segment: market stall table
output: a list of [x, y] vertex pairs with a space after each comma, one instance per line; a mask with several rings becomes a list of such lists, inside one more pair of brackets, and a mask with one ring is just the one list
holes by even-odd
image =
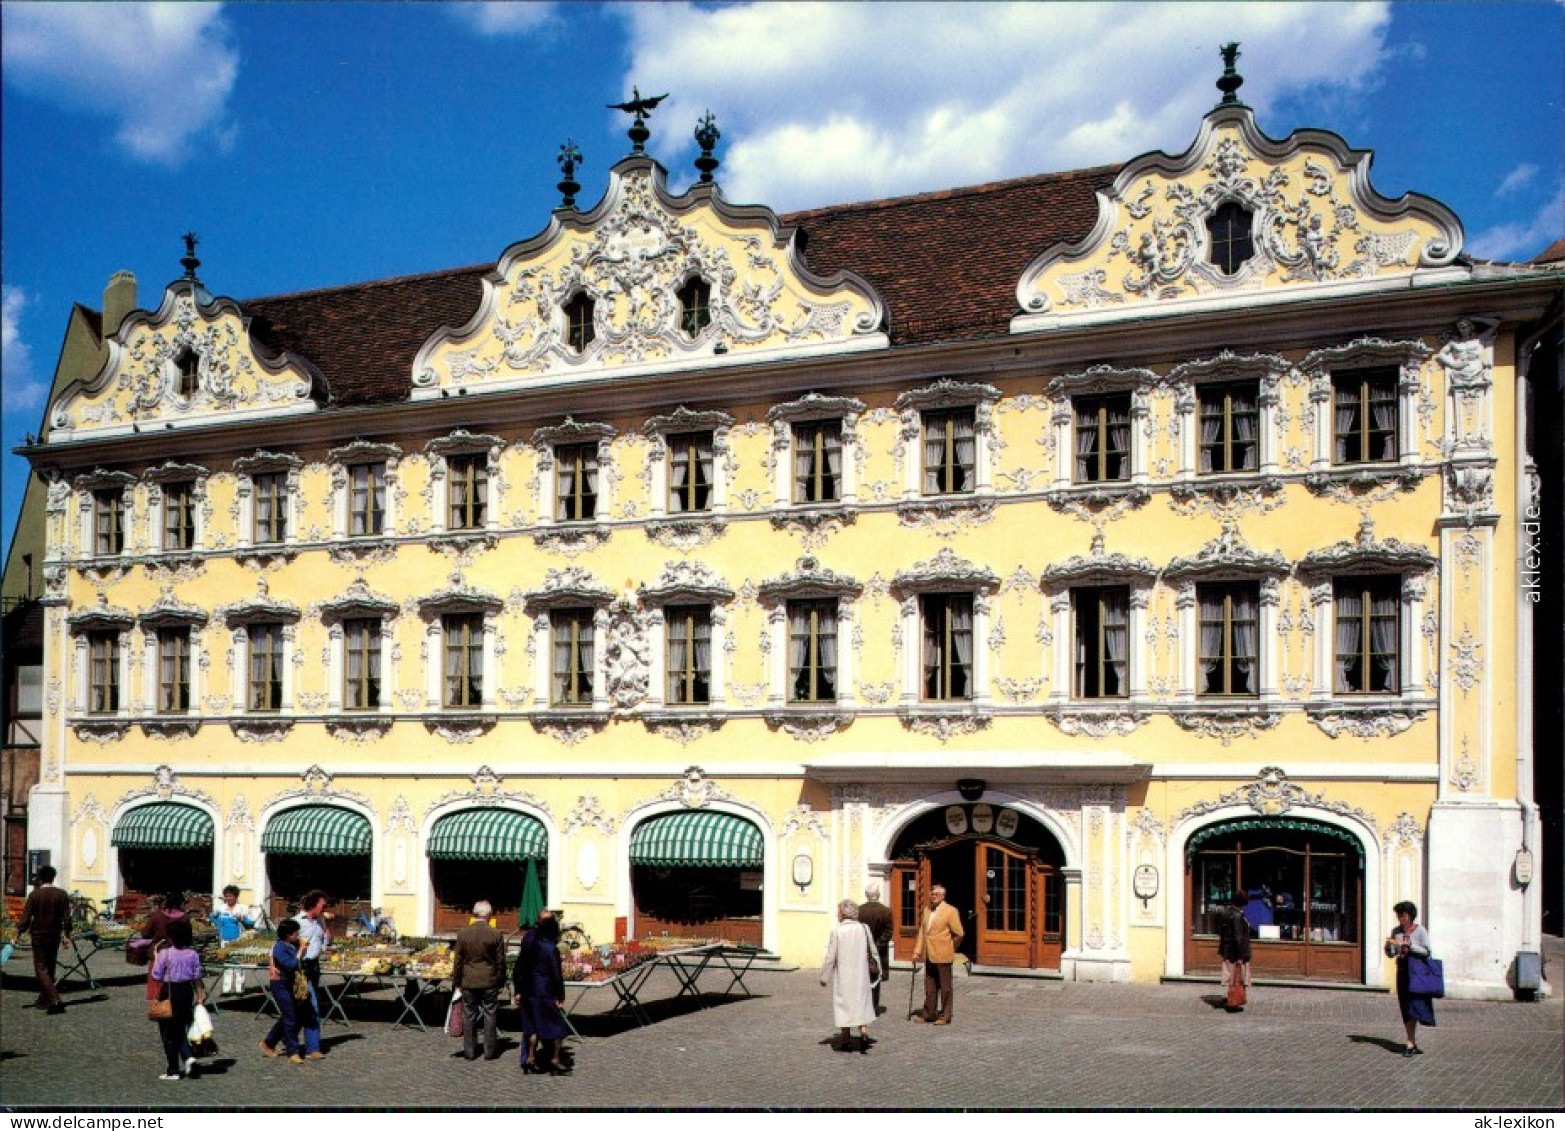
[[[570, 1016], [578, 1007], [588, 991], [600, 988], [612, 989], [618, 999], [607, 1016], [629, 1015], [642, 1027], [650, 1025], [650, 1019], [640, 1001], [640, 990], [659, 964], [659, 959], [651, 959], [629, 969], [598, 980], [565, 980], [567, 999], [563, 1015], [572, 1036], [580, 1041], [581, 1037]], [[574, 998], [568, 996], [574, 991]]]
[[692, 994], [703, 1008], [707, 1007], [698, 985], [699, 977], [710, 968], [725, 971], [729, 977], [728, 985], [721, 993], [725, 996], [733, 993], [736, 986], [747, 998], [753, 996], [744, 981], [762, 950], [753, 946], [719, 943], [679, 950], [662, 955], [659, 960], [673, 971], [680, 984], [679, 996]]

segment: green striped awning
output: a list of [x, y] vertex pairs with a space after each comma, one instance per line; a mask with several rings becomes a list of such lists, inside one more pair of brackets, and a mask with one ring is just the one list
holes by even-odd
[[759, 867], [763, 864], [762, 834], [755, 825], [740, 817], [725, 813], [708, 811], [687, 811], [652, 818], [637, 826], [632, 835], [629, 854], [631, 864], [662, 866], [712, 866]]
[[117, 848], [171, 850], [210, 848], [214, 841], [214, 826], [212, 818], [206, 812], [191, 806], [173, 803], [156, 803], [136, 808], [126, 813], [115, 826], [111, 836], [111, 844]]
[[306, 806], [281, 812], [269, 822], [261, 837], [261, 849], [263, 853], [310, 856], [349, 856], [370, 854], [372, 837], [370, 822], [363, 816], [348, 810], [330, 806]]
[[547, 853], [547, 833], [541, 822], [525, 813], [496, 808], [463, 810], [441, 818], [432, 829], [427, 844], [427, 854], [430, 859], [468, 861], [521, 861], [528, 858], [543, 859]]
[[[1329, 838], [1345, 842], [1362, 856], [1363, 849], [1357, 838], [1347, 830], [1319, 822], [1301, 818], [1277, 817], [1273, 818], [1248, 818], [1225, 822], [1205, 827], [1192, 835], [1187, 843], [1187, 857], [1191, 856], [1201, 844], [1220, 836], [1244, 832], [1302, 832], [1313, 836]], [[1257, 843], [1246, 847], [1262, 847]]]

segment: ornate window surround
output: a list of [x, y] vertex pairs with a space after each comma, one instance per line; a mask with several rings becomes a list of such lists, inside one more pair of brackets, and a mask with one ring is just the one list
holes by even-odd
[[[800, 398], [773, 406], [765, 416], [773, 431], [772, 444], [774, 506], [778, 509], [841, 509], [853, 506], [857, 501], [857, 454], [860, 442], [858, 424], [866, 409], [865, 403], [857, 398], [825, 395], [813, 391]], [[798, 503], [793, 500], [793, 428], [797, 424], [837, 422], [840, 428], [842, 451], [841, 477], [837, 500], [830, 503]]]
[[[1217, 356], [1183, 362], [1172, 369], [1164, 381], [1175, 391], [1174, 408], [1178, 431], [1178, 460], [1175, 478], [1181, 491], [1202, 490], [1215, 485], [1278, 475], [1277, 411], [1280, 403], [1280, 381], [1294, 368], [1283, 358], [1274, 354], [1239, 355], [1225, 349]], [[1258, 389], [1257, 466], [1254, 470], [1199, 474], [1199, 437], [1198, 392], [1201, 385], [1255, 381]]]
[[[651, 661], [645, 714], [650, 725], [664, 720], [671, 715], [685, 716], [694, 713], [722, 713], [725, 707], [727, 676], [727, 652], [723, 642], [727, 632], [727, 605], [733, 601], [736, 592], [700, 562], [678, 561], [668, 563], [654, 584], [638, 586], [637, 597], [646, 614], [647, 631], [652, 644], [649, 650]], [[707, 606], [712, 630], [709, 701], [691, 705], [667, 704], [666, 697], [668, 666], [665, 635], [666, 621], [665, 610], [671, 606]]]
[[[234, 471], [238, 479], [236, 490], [238, 509], [238, 551], [236, 556], [262, 558], [278, 556], [291, 558], [296, 552], [301, 514], [300, 476], [304, 462], [298, 456], [259, 450], [252, 456], [242, 457], [234, 461]], [[254, 539], [255, 505], [254, 494], [256, 477], [264, 474], [283, 474], [286, 478], [286, 527], [284, 540], [280, 543], [255, 544]]]
[[[1314, 681], [1306, 714], [1333, 738], [1345, 730], [1360, 736], [1399, 734], [1436, 704], [1425, 689], [1424, 656], [1420, 641], [1428, 585], [1436, 576], [1438, 557], [1426, 548], [1390, 538], [1376, 540], [1373, 520], [1365, 518], [1354, 541], [1343, 541], [1308, 554], [1298, 562], [1297, 577], [1307, 588], [1317, 630], [1314, 637]], [[1368, 575], [1401, 577], [1401, 620], [1399, 636], [1400, 694], [1379, 696], [1339, 695], [1333, 691], [1333, 647], [1335, 636], [1334, 581], [1339, 578]]]
[[[130, 630], [135, 622], [135, 616], [125, 609], [110, 605], [100, 591], [98, 604], [68, 615], [66, 619], [67, 628], [73, 640], [72, 701], [70, 706], [71, 724], [78, 737], [103, 742], [120, 738], [128, 729], [132, 707], [130, 654]], [[89, 715], [91, 678], [89, 649], [90, 637], [99, 633], [111, 633], [115, 636], [120, 676], [118, 708], [113, 714]]]
[[[610, 707], [606, 670], [610, 606], [616, 599], [616, 593], [583, 567], [572, 566], [557, 570], [547, 570], [543, 586], [523, 594], [523, 609], [532, 620], [533, 646], [533, 701], [546, 707], [536, 715], [578, 721], [584, 717], [599, 720], [606, 718]], [[590, 706], [558, 707], [552, 703], [551, 612], [567, 609], [591, 610], [594, 637], [593, 694]]]
[[[293, 603], [272, 598], [265, 577], [257, 581], [257, 593], [254, 597], [220, 607], [214, 612], [230, 629], [235, 659], [232, 669], [231, 695], [236, 714], [232, 724], [237, 734], [251, 739], [267, 735], [280, 735], [293, 725], [295, 711], [294, 654], [298, 645], [297, 630], [302, 611]], [[258, 624], [274, 624], [280, 626], [283, 647], [281, 700], [277, 711], [258, 713], [249, 711], [250, 648], [250, 628]]]
[[[1145, 486], [1149, 478], [1150, 455], [1147, 431], [1151, 410], [1151, 396], [1165, 381], [1154, 372], [1143, 368], [1128, 368], [1107, 363], [1052, 378], [1045, 387], [1045, 395], [1057, 406], [1051, 420], [1055, 444], [1054, 490], [1111, 497]], [[1075, 398], [1123, 392], [1131, 393], [1131, 473], [1126, 480], [1084, 483], [1074, 483], [1075, 421]]]
[[[1040, 583], [1050, 607], [1054, 644], [1053, 653], [1052, 690], [1046, 716], [1068, 733], [1093, 733], [1093, 729], [1111, 725], [1113, 733], [1127, 733], [1146, 718], [1139, 706], [1147, 700], [1147, 675], [1151, 665], [1151, 651], [1146, 636], [1146, 618], [1159, 570], [1148, 559], [1106, 553], [1101, 532], [1093, 537], [1091, 552], [1051, 564], [1042, 571]], [[1130, 648], [1128, 693], [1124, 698], [1108, 700], [1076, 698], [1074, 693], [1072, 592], [1079, 587], [1122, 586], [1129, 588], [1128, 632]]]
[[[993, 493], [993, 470], [999, 438], [995, 423], [995, 409], [1001, 398], [1001, 390], [990, 384], [942, 378], [932, 383], [897, 395], [894, 406], [900, 417], [898, 448], [902, 454], [904, 503], [920, 508], [943, 504], [960, 505]], [[923, 494], [922, 470], [923, 413], [958, 408], [975, 409], [975, 433], [974, 491], [951, 496], [927, 496]]]
[[[180, 601], [170, 587], [165, 587], [156, 602], [138, 615], [137, 623], [142, 639], [143, 671], [143, 701], [148, 707], [140, 722], [143, 730], [151, 733], [168, 732], [193, 733], [199, 727], [203, 690], [203, 663], [204, 631], [210, 621], [207, 612], [198, 606]], [[162, 713], [158, 707], [161, 677], [158, 652], [158, 633], [166, 629], [186, 629], [189, 635], [189, 708], [184, 712]]]
[[[537, 521], [540, 526], [575, 532], [574, 537], [588, 536], [607, 537], [606, 520], [613, 502], [611, 490], [614, 477], [609, 474], [612, 460], [612, 442], [619, 432], [609, 424], [596, 422], [580, 422], [569, 416], [560, 424], [535, 428], [528, 445], [534, 449], [537, 487]], [[598, 485], [594, 518], [582, 520], [561, 520], [555, 513], [556, 494], [555, 469], [557, 448], [578, 445], [595, 445], [599, 462]]]
[[[143, 472], [142, 479], [148, 486], [150, 554], [159, 556], [165, 561], [200, 552], [203, 546], [205, 530], [205, 505], [207, 501], [207, 486], [210, 473], [206, 466], [168, 461], [163, 464]], [[191, 489], [193, 523], [191, 547], [183, 550], [166, 550], [163, 545], [165, 496], [169, 485], [189, 482]]]
[[[653, 518], [673, 523], [713, 523], [721, 528], [727, 507], [731, 452], [729, 442], [729, 433], [736, 420], [732, 415], [720, 410], [694, 411], [681, 404], [672, 413], [653, 417], [644, 423], [643, 430], [651, 445], [648, 457], [651, 474], [650, 512]], [[676, 435], [711, 431], [713, 452], [711, 505], [707, 511], [670, 515], [667, 508], [669, 481], [668, 456], [668, 437]]]
[[[315, 609], [328, 634], [329, 656], [327, 679], [327, 710], [354, 720], [390, 714], [393, 697], [392, 636], [390, 629], [401, 611], [398, 602], [371, 591], [361, 576], [337, 597], [320, 603]], [[351, 620], [375, 620], [381, 623], [380, 652], [381, 692], [379, 705], [374, 708], [347, 710], [344, 704], [344, 686], [346, 667], [346, 642], [345, 623]]]
[[[116, 563], [135, 552], [132, 539], [135, 526], [133, 520], [136, 477], [126, 472], [97, 468], [90, 472], [76, 477], [73, 485], [79, 501], [80, 522], [79, 527], [79, 542], [82, 558], [105, 564]], [[96, 510], [97, 494], [116, 489], [121, 492], [122, 516], [122, 543], [119, 554], [98, 555], [96, 544]]]
[[[903, 665], [898, 710], [905, 719], [929, 716], [981, 716], [987, 719], [991, 698], [989, 643], [989, 617], [1002, 580], [992, 570], [957, 556], [950, 547], [943, 547], [935, 556], [896, 573], [889, 587], [899, 605]], [[969, 593], [973, 598], [973, 694], [968, 704], [922, 701], [920, 596], [941, 593]]]
[[[1162, 571], [1163, 578], [1175, 587], [1179, 642], [1179, 661], [1175, 713], [1251, 713], [1269, 708], [1280, 700], [1280, 657], [1275, 642], [1282, 581], [1291, 573], [1289, 565], [1280, 552], [1263, 553], [1247, 545], [1237, 524], [1225, 523], [1220, 534], [1191, 556], [1176, 557]], [[1257, 696], [1247, 701], [1222, 700], [1218, 705], [1199, 699], [1196, 695], [1199, 639], [1196, 585], [1200, 582], [1250, 581], [1259, 583], [1259, 620], [1257, 632], [1260, 649], [1260, 676]]]
[[[397, 513], [398, 464], [404, 454], [402, 448], [395, 444], [357, 440], [349, 444], [328, 451], [332, 489], [333, 540], [352, 544], [379, 543], [391, 537], [396, 527]], [[355, 466], [385, 464], [385, 505], [382, 531], [378, 534], [355, 535], [351, 533], [352, 470]]]
[[[834, 715], [851, 708], [854, 683], [853, 648], [844, 646], [851, 636], [855, 601], [862, 594], [863, 585], [854, 578], [825, 567], [811, 554], [798, 558], [792, 571], [763, 581], [758, 588], [758, 599], [767, 616], [767, 635], [771, 645], [768, 700], [773, 710], [805, 715], [825, 712]], [[838, 629], [837, 696], [833, 702], [795, 703], [788, 699], [788, 602], [803, 600], [836, 601]]]
[[[469, 587], [460, 571], [451, 575], [447, 587], [417, 600], [418, 613], [425, 622], [426, 701], [428, 710], [440, 716], [490, 713], [495, 709], [499, 677], [496, 647], [496, 619], [505, 604], [501, 598], [490, 592]], [[446, 615], [478, 614], [483, 616], [484, 636], [482, 648], [483, 666], [483, 686], [481, 706], [476, 709], [445, 709], [443, 692], [445, 635], [443, 621]]]
[[[498, 506], [498, 486], [500, 478], [500, 459], [507, 443], [499, 436], [456, 429], [445, 436], [432, 439], [424, 445], [430, 461], [431, 501], [430, 532], [438, 541], [455, 542], [491, 539], [499, 521]], [[485, 508], [485, 524], [482, 530], [448, 530], [450, 471], [449, 461], [454, 455], [485, 455], [487, 472]]]
[[[1415, 470], [1421, 463], [1418, 437], [1418, 401], [1425, 391], [1421, 368], [1433, 352], [1419, 340], [1388, 340], [1366, 337], [1342, 345], [1314, 350], [1302, 359], [1297, 368], [1308, 383], [1308, 394], [1314, 413], [1310, 473], [1306, 482], [1316, 492], [1333, 483], [1346, 481], [1370, 484], [1397, 480], [1408, 488], [1416, 486], [1421, 474]], [[1394, 366], [1398, 369], [1397, 404], [1398, 458], [1393, 462], [1373, 465], [1332, 463], [1332, 378], [1357, 369]]]

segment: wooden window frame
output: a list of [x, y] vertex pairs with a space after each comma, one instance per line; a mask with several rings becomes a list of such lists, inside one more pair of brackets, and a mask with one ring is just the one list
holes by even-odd
[[[601, 478], [602, 470], [597, 443], [558, 445], [554, 450], [555, 474], [555, 520], [559, 522], [588, 522], [597, 519], [596, 507], [599, 491], [585, 491], [586, 473], [589, 462]], [[568, 468], [574, 475], [572, 492], [562, 495], [559, 486]]]
[[482, 530], [487, 523], [489, 478], [488, 457], [486, 453], [466, 452], [450, 455], [447, 460], [447, 529], [455, 531]]
[[[920, 485], [927, 482], [929, 470], [927, 457], [928, 439], [931, 423], [944, 420], [947, 425], [942, 443], [942, 462], [936, 473], [938, 477], [937, 490], [924, 492], [933, 496], [966, 495], [973, 494], [977, 487], [978, 447], [981, 440], [978, 434], [978, 414], [976, 406], [959, 406], [947, 408], [921, 410], [920, 460]], [[972, 463], [964, 464], [957, 456], [957, 440], [955, 428], [951, 426], [959, 418], [971, 418], [974, 450]], [[958, 474], [963, 477], [964, 486], [952, 486]]]
[[285, 689], [286, 656], [283, 624], [275, 622], [253, 623], [247, 627], [248, 646], [247, 655], [247, 710], [253, 713], [276, 713], [282, 710]]
[[120, 710], [122, 684], [121, 679], [120, 633], [116, 631], [95, 631], [88, 634], [88, 691], [87, 712], [91, 715], [114, 715]]
[[[1260, 390], [1258, 381], [1239, 381], [1208, 384], [1198, 386], [1196, 411], [1197, 471], [1203, 475], [1234, 474], [1254, 474], [1259, 471], [1261, 452], [1261, 422]], [[1216, 402], [1220, 396], [1222, 422], [1216, 442], [1208, 443], [1201, 440], [1202, 422], [1208, 415], [1206, 411], [1208, 404]], [[1254, 420], [1253, 438], [1246, 442], [1237, 437], [1237, 422], [1246, 415]], [[1247, 412], [1236, 412], [1233, 407], [1233, 397], [1242, 390], [1255, 407]], [[1254, 448], [1254, 467], [1235, 466], [1237, 456], [1242, 463], [1242, 450], [1246, 445]], [[1212, 469], [1200, 470], [1200, 455], [1209, 449], [1212, 453]], [[1220, 453], [1222, 466], [1218, 466]]]
[[[1129, 624], [1130, 588], [1123, 585], [1080, 586], [1071, 590], [1073, 624], [1072, 629], [1075, 652], [1072, 690], [1075, 698], [1083, 700], [1121, 700], [1129, 698], [1130, 666], [1134, 658]], [[1104, 598], [1111, 593], [1122, 594], [1127, 639], [1126, 674], [1121, 688], [1111, 694], [1102, 690], [1112, 673], [1107, 657], [1104, 638], [1107, 607]], [[1089, 626], [1093, 630], [1090, 639], [1084, 632]], [[1088, 691], [1089, 684], [1096, 687], [1095, 691]], [[1090, 601], [1090, 609], [1082, 608]]]
[[387, 492], [387, 477], [385, 461], [352, 464], [347, 468], [348, 480], [348, 537], [374, 537], [382, 535], [385, 531]]
[[[683, 669], [676, 672], [670, 659], [668, 667], [668, 703], [681, 706], [708, 705], [711, 701], [711, 655], [713, 622], [710, 607], [705, 605], [681, 605], [665, 607], [665, 657], [673, 657], [675, 643], [683, 643], [686, 660]], [[703, 621], [707, 629], [708, 659], [705, 669], [696, 665], [697, 628]], [[683, 629], [682, 638], [677, 634]]]
[[[1398, 575], [1367, 575], [1338, 578], [1333, 581], [1332, 687], [1334, 696], [1399, 696], [1404, 682], [1402, 668], [1402, 578]], [[1358, 644], [1351, 655], [1359, 670], [1358, 686], [1345, 690], [1336, 689], [1335, 669], [1345, 655], [1338, 651], [1336, 633], [1342, 619], [1338, 602], [1345, 591], [1354, 592], [1360, 601]], [[1393, 621], [1392, 637], [1396, 649], [1388, 653], [1376, 652], [1373, 647], [1373, 627], [1375, 620]], [[1392, 686], [1374, 687], [1375, 660], [1390, 657], [1389, 671], [1392, 675]], [[1373, 615], [1374, 598], [1392, 601], [1396, 612], [1389, 618]]]
[[712, 322], [711, 303], [711, 286], [702, 276], [692, 276], [676, 293], [680, 306], [680, 328], [685, 337], [695, 340]]
[[[1197, 664], [1198, 698], [1215, 698], [1253, 699], [1259, 696], [1263, 643], [1260, 637], [1260, 586], [1256, 581], [1203, 583], [1197, 586]], [[1234, 617], [1234, 599], [1241, 589], [1250, 589], [1255, 612], [1256, 648], [1252, 663], [1251, 690], [1233, 690], [1238, 673], [1236, 664], [1245, 657], [1238, 656], [1235, 650], [1237, 628], [1245, 622]], [[1201, 652], [1203, 629], [1208, 622], [1204, 620], [1202, 594], [1220, 591], [1223, 597], [1221, 641], [1219, 654], [1216, 658], [1221, 676], [1221, 689], [1214, 691], [1206, 690], [1204, 667], [1208, 657]]]
[[[1208, 261], [1224, 276], [1233, 277], [1254, 257], [1254, 214], [1237, 202], [1230, 200], [1218, 206], [1212, 213], [1207, 223], [1210, 240]], [[1247, 218], [1249, 222], [1242, 235], [1236, 235], [1238, 215]], [[1223, 231], [1219, 231], [1219, 224], [1225, 224]]]
[[193, 549], [195, 542], [195, 515], [196, 495], [195, 484], [188, 480], [164, 483], [161, 489], [163, 510], [161, 544], [164, 552], [181, 552]]
[[[838, 632], [838, 607], [834, 600], [797, 600], [787, 602], [785, 615], [788, 635], [788, 658], [787, 689], [788, 701], [792, 703], [830, 703], [838, 700], [837, 685], [840, 662], [827, 668], [821, 660], [821, 645], [827, 634], [824, 624], [826, 617], [830, 619], [829, 635], [835, 639]], [[794, 633], [793, 629], [794, 613], [808, 610], [810, 619], [806, 637], [804, 662], [801, 668], [792, 664]], [[809, 684], [803, 695], [798, 689], [802, 678]]]
[[[550, 612], [550, 701], [552, 706], [568, 708], [587, 708], [592, 706], [596, 679], [596, 651], [594, 611], [590, 609], [557, 609]], [[567, 644], [567, 663], [564, 671], [558, 666], [561, 642]], [[583, 642], [595, 657], [591, 667], [582, 664]], [[562, 632], [567, 635], [562, 642]]]
[[566, 325], [565, 330], [566, 343], [573, 352], [581, 355], [595, 339], [595, 302], [586, 292], [579, 290], [572, 295], [562, 307]]
[[[378, 617], [348, 619], [343, 622], [343, 710], [348, 711], [373, 711], [382, 708], [383, 674], [380, 670], [384, 624]], [[351, 659], [356, 653], [359, 658], [360, 675], [356, 679], [351, 676]], [[371, 675], [372, 667], [377, 674]]]
[[[843, 455], [842, 431], [840, 422], [831, 420], [817, 420], [797, 423], [792, 426], [793, 453], [794, 463], [791, 473], [793, 503], [802, 505], [836, 503], [842, 499], [842, 476], [840, 471], [834, 475], [829, 470], [828, 455], [835, 450], [840, 468]], [[811, 454], [812, 466], [809, 476], [801, 478], [797, 470], [797, 463], [801, 450], [806, 444]]]
[[[474, 710], [483, 706], [484, 658], [483, 654], [485, 627], [483, 614], [448, 614], [442, 618], [442, 704], [447, 710]], [[458, 675], [449, 675], [453, 653], [459, 657]], [[473, 659], [476, 654], [476, 678]]]
[[[1070, 455], [1073, 481], [1080, 483], [1101, 483], [1130, 481], [1132, 474], [1132, 444], [1121, 451], [1110, 449], [1108, 413], [1113, 404], [1124, 403], [1127, 439], [1133, 426], [1131, 422], [1132, 398], [1130, 392], [1121, 392], [1078, 397], [1073, 399], [1073, 440], [1089, 427], [1095, 434], [1095, 445], [1088, 462], [1089, 473], [1083, 477], [1076, 474], [1077, 457], [1073, 449]], [[1108, 469], [1110, 459], [1118, 457], [1120, 474], [1110, 476]], [[1084, 426], [1084, 416], [1089, 414], [1083, 410], [1090, 410], [1092, 420]]]
[[125, 517], [124, 492], [119, 486], [94, 490], [94, 539], [95, 555], [101, 557], [116, 557], [124, 554], [125, 542], [124, 521]]
[[[710, 431], [676, 433], [667, 437], [668, 483], [668, 514], [709, 514], [713, 509], [716, 467], [715, 435]], [[675, 484], [673, 470], [681, 461], [687, 465], [686, 483], [682, 487]], [[704, 458], [698, 453], [702, 439], [713, 453]], [[693, 505], [702, 491], [701, 506]], [[683, 500], [679, 498], [681, 491], [688, 497]], [[676, 507], [676, 500], [682, 504]]]
[[[968, 702], [974, 698], [974, 679], [976, 659], [976, 602], [972, 593], [966, 592], [923, 593], [919, 599], [920, 637], [926, 650], [932, 638], [937, 658], [933, 665], [921, 662], [921, 699], [933, 702]], [[974, 627], [968, 629], [970, 659], [964, 664], [956, 659], [956, 640], [962, 631], [953, 624], [959, 602], [966, 602], [968, 622]], [[960, 691], [953, 691], [959, 675], [966, 688]]]
[[[252, 478], [253, 513], [252, 530], [252, 540], [255, 545], [285, 543], [288, 535], [290, 495], [287, 471], [269, 471], [254, 474]], [[270, 503], [270, 517], [263, 516], [263, 501]]]
[[156, 655], [158, 687], [157, 711], [161, 714], [187, 714], [190, 708], [191, 633], [189, 627], [167, 627], [156, 630]]
[[[1400, 406], [1398, 393], [1399, 371], [1393, 367], [1352, 370], [1332, 374], [1332, 462], [1337, 465], [1396, 462], [1400, 458], [1401, 440], [1399, 433]], [[1337, 459], [1337, 445], [1344, 435], [1338, 428], [1338, 410], [1346, 389], [1355, 410], [1357, 426], [1346, 433], [1350, 450], [1344, 459]], [[1373, 425], [1372, 405], [1378, 402], [1388, 402], [1392, 405], [1391, 429], [1376, 429]], [[1388, 436], [1390, 441], [1391, 454], [1382, 456], [1370, 455], [1373, 447]], [[1388, 396], [1377, 398], [1371, 396], [1376, 389], [1386, 392]]]

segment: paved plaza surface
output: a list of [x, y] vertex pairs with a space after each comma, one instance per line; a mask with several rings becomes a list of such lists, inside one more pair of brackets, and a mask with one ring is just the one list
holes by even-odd
[[[1565, 997], [1529, 1003], [1437, 1002], [1438, 1028], [1419, 1034], [1427, 1055], [1405, 1060], [1393, 994], [1258, 985], [1242, 1015], [1221, 1011], [1215, 984], [1113, 985], [980, 976], [957, 978], [955, 1024], [942, 1028], [907, 1021], [908, 971], [894, 971], [869, 1055], [833, 1051], [829, 995], [812, 970], [754, 972], [751, 998], [717, 996], [727, 980], [709, 972], [705, 1009], [688, 996], [677, 1001], [674, 975], [658, 969], [643, 992], [655, 1023], [642, 1028], [590, 1015], [612, 1005], [612, 995], [595, 989], [583, 1004], [576, 1074], [566, 1077], [523, 1076], [517, 1068], [513, 1013], [501, 1012], [506, 1054], [497, 1062], [461, 1060], [459, 1040], [395, 1026], [396, 1003], [371, 997], [357, 1005], [352, 1026], [327, 1025], [326, 1059], [297, 1066], [261, 1056], [256, 1045], [270, 1022], [254, 1014], [255, 999], [223, 1009], [215, 1020], [222, 1051], [192, 1080], [161, 1082], [163, 1059], [155, 1027], [146, 1020], [141, 974], [107, 952], [94, 961], [100, 991], [69, 981], [63, 1017], [25, 1008], [35, 994], [26, 951], [6, 965], [0, 997], [0, 1102], [6, 1107], [292, 1107], [305, 1095], [324, 1106], [409, 1107], [857, 1107], [1226, 1108], [1559, 1109], [1565, 1102]], [[1554, 937], [1545, 946], [1548, 976], [1565, 988], [1565, 947]]]

